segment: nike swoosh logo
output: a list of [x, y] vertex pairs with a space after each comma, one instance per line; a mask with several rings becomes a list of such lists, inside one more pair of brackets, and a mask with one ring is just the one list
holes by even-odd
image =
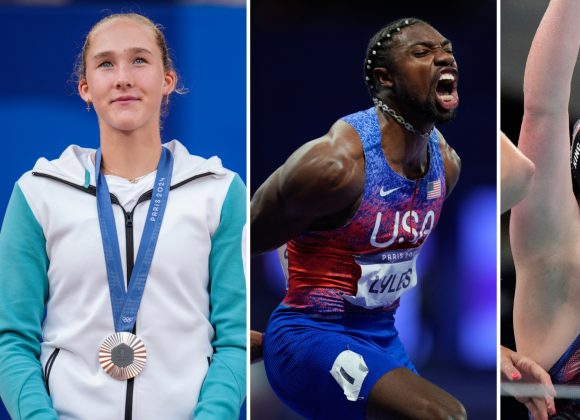
[[380, 196], [383, 197], [390, 194], [395, 191], [401, 188], [402, 187], [400, 187], [386, 191], [383, 191], [383, 189], [381, 186]]

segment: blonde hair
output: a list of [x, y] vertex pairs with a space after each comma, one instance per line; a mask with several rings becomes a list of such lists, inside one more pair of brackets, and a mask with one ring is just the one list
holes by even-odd
[[[183, 85], [174, 66], [173, 61], [170, 56], [165, 37], [161, 30], [164, 29], [162, 25], [153, 23], [150, 19], [142, 15], [130, 12], [132, 13], [122, 13], [112, 14], [103, 18], [93, 26], [91, 30], [86, 37], [82, 50], [77, 57], [74, 69], [74, 81], [77, 83], [82, 81], [86, 81], [86, 61], [87, 53], [90, 47], [92, 34], [103, 24], [114, 19], [119, 18], [132, 19], [140, 23], [152, 31], [154, 35], [162, 56], [162, 61], [165, 72], [171, 72], [175, 75], [176, 81], [175, 93], [182, 94], [187, 93], [188, 90]], [[169, 98], [163, 102], [161, 116], [164, 117], [167, 115], [169, 106]]]

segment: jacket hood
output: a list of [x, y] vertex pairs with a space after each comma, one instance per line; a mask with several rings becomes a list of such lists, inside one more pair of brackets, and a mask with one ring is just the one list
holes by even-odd
[[[58, 159], [50, 161], [45, 158], [38, 159], [32, 171], [53, 176], [84, 187], [91, 185], [96, 186], [95, 175], [84, 168], [79, 159], [81, 155], [95, 152], [95, 149], [83, 148], [76, 145], [71, 145], [64, 151]], [[172, 152], [174, 159], [174, 163], [172, 179], [172, 185], [177, 184], [193, 176], [203, 173], [212, 172], [215, 177], [220, 177], [226, 174], [227, 170], [223, 167], [220, 159], [216, 156], [206, 159], [194, 155], [190, 155], [186, 148], [176, 139], [162, 145]]]

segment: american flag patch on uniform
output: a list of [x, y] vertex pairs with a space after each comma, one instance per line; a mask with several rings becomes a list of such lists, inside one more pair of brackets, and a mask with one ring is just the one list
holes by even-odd
[[430, 182], [428, 183], [427, 198], [428, 199], [432, 199], [439, 198], [441, 195], [441, 184], [440, 180], [436, 180], [438, 181]]

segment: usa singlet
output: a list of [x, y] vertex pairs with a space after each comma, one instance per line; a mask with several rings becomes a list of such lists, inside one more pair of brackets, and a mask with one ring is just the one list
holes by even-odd
[[437, 135], [434, 131], [428, 141], [429, 170], [423, 178], [411, 181], [394, 172], [387, 163], [381, 144], [381, 134], [375, 107], [343, 118], [357, 130], [364, 148], [366, 181], [362, 201], [356, 214], [346, 226], [334, 230], [305, 232], [287, 244], [288, 291], [284, 300], [271, 316], [263, 341], [265, 371], [273, 390], [283, 402], [305, 418], [319, 420], [346, 418], [356, 420], [364, 420], [366, 403], [373, 387], [382, 376], [395, 368], [405, 368], [417, 373], [404, 348], [394, 324], [394, 316], [401, 295], [417, 284], [416, 260], [423, 244], [437, 223], [445, 195], [445, 174]]
[[429, 167], [427, 174], [422, 179], [410, 180], [398, 174], [387, 163], [381, 145], [381, 134], [375, 107], [342, 118], [356, 129], [362, 141], [365, 158], [366, 181], [362, 202], [353, 219], [342, 228], [326, 231], [314, 231], [306, 232], [288, 243], [288, 291], [282, 304], [301, 311], [320, 315], [345, 312], [391, 311], [399, 307], [399, 297], [416, 285], [417, 279], [415, 262], [423, 244], [436, 225], [441, 211], [446, 191], [443, 161], [438, 142], [437, 131], [433, 131], [428, 141]]

